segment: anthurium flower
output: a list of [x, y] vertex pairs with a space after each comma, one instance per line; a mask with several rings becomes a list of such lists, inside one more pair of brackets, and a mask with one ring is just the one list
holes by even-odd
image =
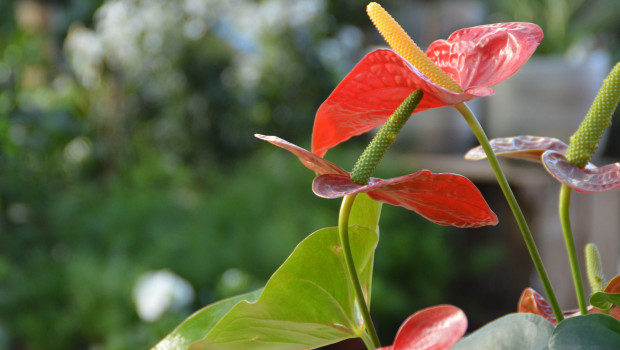
[[[492, 139], [490, 143], [496, 155], [538, 162], [542, 163], [547, 171], [555, 178], [578, 192], [588, 193], [605, 191], [620, 188], [620, 162], [599, 167], [589, 163], [583, 168], [578, 167], [566, 159], [565, 155], [568, 147], [564, 142], [554, 138], [525, 135], [520, 136]], [[486, 158], [482, 147], [478, 146], [467, 152], [465, 158], [471, 160], [477, 160]]]
[[[518, 313], [532, 313], [541, 316], [554, 325], [557, 325], [557, 321], [548, 303], [543, 296], [528, 286], [522, 293], [518, 305]], [[620, 307], [613, 305], [610, 310], [603, 311], [590, 305], [587, 309], [588, 313], [607, 313], [620, 320]], [[620, 276], [618, 276], [610, 282], [604, 291], [607, 293], [620, 293]], [[575, 317], [580, 315], [580, 310], [569, 310], [563, 313], [565, 318]]]
[[463, 311], [454, 306], [448, 305], [439, 305], [421, 310], [412, 315], [403, 323], [398, 331], [392, 346], [379, 348], [382, 350], [448, 350], [463, 336], [467, 328], [467, 319]]
[[[550, 306], [543, 296], [528, 286], [522, 293], [518, 303], [518, 313], [532, 313], [541, 316], [554, 325], [557, 325], [557, 321]], [[579, 310], [570, 310], [572, 311], [563, 312], [564, 317], [572, 317], [580, 314]]]
[[380, 49], [372, 52], [362, 59], [342, 81], [317, 111], [313, 130], [312, 151], [322, 157], [329, 148], [382, 124], [407, 96], [414, 90], [421, 89], [425, 95], [415, 111], [417, 112], [436, 107], [454, 105], [479, 97], [492, 95], [494, 91], [491, 87], [515, 73], [529, 58], [543, 38], [542, 30], [533, 23], [502, 23], [485, 25], [457, 30], [445, 40], [439, 40], [432, 43], [424, 54], [389, 15], [376, 2], [368, 5], [368, 12], [372, 20], [394, 50]]
[[462, 175], [443, 173], [435, 174], [427, 170], [421, 170], [415, 173], [395, 178], [385, 180], [372, 177], [367, 185], [359, 185], [351, 181], [350, 174], [342, 168], [315, 154], [275, 136], [268, 136], [256, 134], [257, 138], [267, 141], [296, 155], [305, 166], [319, 175], [313, 182], [313, 190], [316, 195], [326, 198], [339, 198], [351, 194], [366, 192], [371, 198], [378, 201], [402, 207], [415, 212], [436, 224], [460, 227], [479, 227], [487, 225], [495, 225], [498, 221], [496, 216], [489, 207], [479, 191], [471, 181]]

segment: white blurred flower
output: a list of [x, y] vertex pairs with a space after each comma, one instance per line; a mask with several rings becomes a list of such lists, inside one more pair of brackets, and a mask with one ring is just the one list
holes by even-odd
[[93, 30], [79, 26], [69, 31], [65, 45], [72, 67], [84, 85], [90, 87], [96, 86], [105, 62], [107, 66], [141, 82], [151, 79], [157, 80], [158, 74], [166, 75], [165, 67], [160, 67], [156, 62], [175, 61], [183, 52], [183, 42], [200, 39], [210, 33], [218, 36], [239, 53], [232, 63], [234, 77], [239, 85], [246, 87], [254, 87], [261, 77], [269, 62], [268, 51], [262, 47], [262, 41], [267, 37], [272, 37], [289, 27], [296, 28], [310, 25], [325, 12], [326, 0], [268, 0], [257, 2], [253, 0], [107, 0], [95, 13], [95, 25]]
[[139, 278], [134, 286], [133, 297], [137, 312], [142, 321], [151, 322], [158, 320], [168, 309], [177, 310], [187, 305], [192, 302], [195, 296], [194, 290], [189, 282], [168, 270], [160, 270], [146, 273]]
[[69, 59], [71, 65], [76, 74], [83, 85], [89, 88], [93, 88], [98, 86], [101, 72], [101, 65], [103, 61], [104, 51], [103, 44], [95, 32], [80, 25], [75, 25], [70, 28], [66, 39], [64, 43], [64, 49]]
[[92, 150], [92, 143], [88, 137], [81, 136], [74, 139], [67, 144], [64, 149], [64, 155], [65, 159], [71, 163], [80, 163], [87, 159], [90, 155]]

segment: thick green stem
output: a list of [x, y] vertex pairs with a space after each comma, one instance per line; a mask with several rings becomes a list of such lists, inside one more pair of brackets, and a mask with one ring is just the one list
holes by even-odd
[[494, 153], [487, 137], [477, 119], [469, 108], [465, 103], [461, 103], [454, 106], [463, 116], [485, 152], [486, 156], [495, 175], [502, 191], [516, 220], [527, 248], [529, 252], [535, 268], [540, 278], [547, 296], [549, 303], [558, 322], [561, 322], [564, 318], [550, 281], [532, 235], [521, 209], [513, 193]]
[[356, 299], [363, 321], [363, 325], [371, 341], [369, 345], [368, 339], [362, 335], [362, 338], [369, 349], [380, 348], [380, 343], [370, 315], [367, 302], [362, 289], [354, 262], [350, 245], [348, 230], [349, 224], [349, 218], [352, 207], [356, 197], [356, 194], [344, 196], [340, 209], [338, 226], [340, 239], [346, 267], [350, 281], [354, 289]]
[[582, 315], [587, 314], [587, 304], [584, 290], [582, 277], [580, 269], [571, 228], [569, 213], [571, 193], [572, 191], [570, 187], [562, 183], [559, 199], [559, 217], [561, 222], [563, 234], [569, 261], [579, 308]]

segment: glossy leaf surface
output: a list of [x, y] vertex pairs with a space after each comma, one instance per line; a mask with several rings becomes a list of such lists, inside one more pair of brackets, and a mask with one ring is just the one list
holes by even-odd
[[[526, 160], [534, 162], [541, 162], [541, 157], [544, 152], [548, 150], [552, 150], [564, 154], [568, 146], [560, 140], [555, 138], [526, 135], [521, 136], [498, 138], [489, 141], [495, 155], [518, 159]], [[486, 159], [486, 154], [480, 145], [468, 151], [464, 158], [468, 160], [477, 160]]]
[[620, 187], [620, 163], [611, 164], [600, 167], [593, 167], [579, 168], [567, 160], [563, 154], [553, 151], [548, 151], [542, 154], [543, 164], [548, 172], [555, 178], [578, 192], [588, 193], [612, 190]]
[[[337, 228], [325, 228], [314, 233], [301, 242], [284, 264], [271, 277], [259, 299], [255, 303], [241, 302], [234, 306], [208, 333], [204, 338], [192, 344], [191, 349], [302, 349], [322, 346], [357, 336], [362, 332], [359, 318], [355, 310], [353, 289], [348, 283]], [[354, 258], [364, 293], [369, 295], [374, 252], [378, 238], [378, 234], [367, 226], [377, 227], [380, 204], [364, 196], [354, 204], [350, 218], [350, 238]]]
[[258, 290], [253, 292], [222, 300], [207, 306], [194, 313], [181, 323], [178, 327], [155, 346], [152, 350], [172, 350], [185, 349], [193, 342], [202, 338], [233, 306], [242, 301], [252, 302], [256, 301], [263, 290]]
[[[341, 256], [338, 234], [336, 228], [327, 228], [316, 232], [300, 243], [293, 253], [270, 279], [262, 294], [258, 291], [221, 301], [208, 306], [193, 314], [156, 346], [154, 350], [200, 349], [206, 347], [210, 349], [279, 349], [293, 349], [327, 344], [355, 336], [359, 329], [355, 312], [352, 305], [352, 293], [349, 286], [345, 281], [345, 272]], [[378, 237], [377, 229], [382, 205], [363, 194], [356, 198], [349, 218], [351, 241], [357, 268], [366, 298], [370, 294], [373, 256]], [[217, 335], [216, 341], [212, 339], [214, 328]], [[323, 272], [330, 271], [330, 275]], [[325, 328], [325, 332], [319, 330]]]
[[313, 184], [313, 191], [319, 196], [329, 198], [338, 198], [350, 194], [365, 192], [373, 199], [390, 204], [403, 207], [419, 214], [432, 222], [442, 225], [452, 225], [458, 227], [477, 227], [497, 224], [497, 217], [491, 210], [475, 185], [465, 177], [454, 174], [434, 174], [427, 170], [421, 170], [416, 173], [386, 180], [371, 178], [368, 185], [359, 185], [352, 182], [348, 176], [336, 175], [323, 175], [316, 178]]
[[387, 350], [447, 350], [459, 340], [464, 335], [467, 328], [467, 319], [463, 311], [456, 307], [449, 305], [439, 305], [421, 310], [409, 317], [402, 325], [398, 331], [393, 346], [381, 348]]
[[553, 331], [553, 325], [543, 318], [537, 315], [526, 313], [506, 315], [488, 324], [457, 342], [451, 350], [470, 350], [491, 349], [514, 350], [543, 350], [547, 345], [550, 337]]
[[[313, 234], [303, 241], [277, 272], [272, 276], [259, 299], [254, 303], [243, 302], [238, 304], [213, 327], [204, 339], [193, 344], [189, 349], [304, 349], [322, 346], [357, 336], [360, 332], [354, 305], [354, 296], [352, 288], [347, 281], [337, 228], [326, 228]], [[362, 283], [367, 292], [370, 285], [370, 275], [372, 264], [372, 256], [376, 243], [376, 233], [361, 227], [352, 227], [350, 233], [353, 253]]]
[[448, 39], [434, 42], [427, 51], [427, 56], [461, 85], [462, 93], [456, 93], [434, 83], [429, 78], [399, 55], [389, 50], [376, 50], [367, 55], [343, 80], [321, 106], [317, 112], [313, 132], [312, 151], [322, 157], [328, 149], [352, 137], [368, 131], [374, 127], [383, 124], [389, 116], [412, 91], [420, 89], [424, 92], [424, 96], [416, 111], [456, 104], [478, 97], [488, 96], [495, 92], [489, 86], [496, 84], [514, 74], [531, 55], [542, 39], [542, 32], [537, 25], [528, 23], [503, 23], [463, 29], [453, 33]]
[[596, 313], [583, 316], [579, 316], [564, 320], [556, 328], [549, 342], [549, 350], [590, 350], [594, 349], [601, 350], [612, 350], [620, 348], [620, 321], [608, 315]]

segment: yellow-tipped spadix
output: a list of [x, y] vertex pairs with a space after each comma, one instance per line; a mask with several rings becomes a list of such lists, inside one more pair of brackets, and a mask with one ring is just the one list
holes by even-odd
[[393, 50], [404, 58], [428, 77], [435, 83], [445, 88], [458, 93], [462, 93], [462, 90], [456, 81], [455, 81], [432, 61], [415, 43], [395, 20], [391, 16], [388, 12], [383, 9], [379, 4], [372, 2], [367, 5], [367, 12], [372, 22]]

